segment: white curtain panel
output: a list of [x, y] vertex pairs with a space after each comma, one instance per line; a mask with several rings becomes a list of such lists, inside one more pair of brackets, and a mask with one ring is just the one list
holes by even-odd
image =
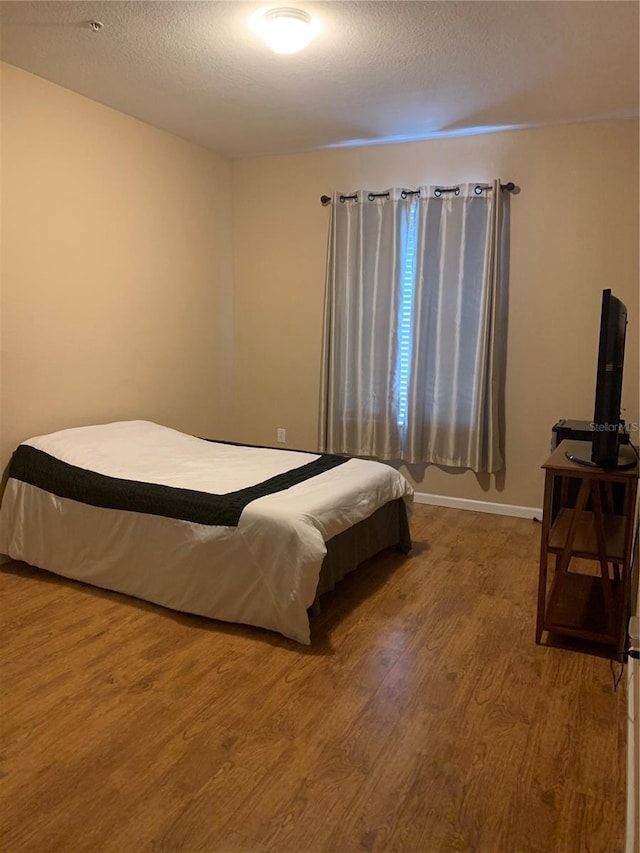
[[320, 437], [322, 450], [416, 463], [431, 463], [494, 473], [502, 467], [500, 413], [504, 366], [504, 283], [501, 270], [502, 194], [499, 182], [460, 184], [456, 192], [445, 192], [434, 186], [421, 186], [419, 194], [393, 189], [381, 194], [359, 191], [356, 198], [342, 201], [338, 193], [332, 199], [325, 311]]
[[325, 334], [323, 384], [321, 404], [321, 445], [330, 451], [387, 459], [401, 458], [403, 452], [401, 427], [398, 417], [398, 377], [395, 368], [399, 352], [398, 323], [402, 301], [403, 237], [406, 233], [409, 208], [394, 190], [390, 200], [378, 196], [370, 201], [368, 192], [360, 191], [355, 199], [340, 200], [340, 195], [334, 196], [330, 228], [328, 271], [325, 305]]

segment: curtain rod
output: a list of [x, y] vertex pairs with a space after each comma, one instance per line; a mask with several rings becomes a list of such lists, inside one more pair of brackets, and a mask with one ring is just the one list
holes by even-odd
[[[459, 195], [460, 189], [457, 185], [453, 187], [436, 187], [433, 194], [439, 197], [445, 193], [453, 193]], [[516, 189], [516, 185], [511, 181], [504, 184], [500, 184], [501, 189], [505, 191], [511, 192]], [[379, 197], [389, 198], [389, 192], [381, 193], [369, 193], [367, 198], [371, 201]], [[400, 196], [404, 199], [410, 195], [420, 195], [420, 189], [416, 190], [403, 190]], [[484, 190], [492, 188], [488, 185], [477, 184], [474, 190], [476, 195], [481, 195]], [[340, 195], [340, 201], [352, 200], [358, 198], [356, 193], [351, 195]], [[331, 197], [327, 195], [322, 195], [320, 199], [322, 205], [325, 206], [331, 202]]]

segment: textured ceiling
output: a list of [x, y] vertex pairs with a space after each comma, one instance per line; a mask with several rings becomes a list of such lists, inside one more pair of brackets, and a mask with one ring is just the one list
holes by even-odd
[[[613, 0], [561, 2], [520, 1], [474, 2], [305, 2], [295, 4], [321, 18], [324, 31], [301, 54], [275, 55], [247, 27], [247, 18], [261, 6], [294, 5], [286, 2], [115, 2], [0, 2], [1, 54], [3, 60], [229, 157], [298, 152], [333, 146], [428, 138], [433, 136], [638, 115], [638, 3]], [[94, 34], [86, 22], [98, 19], [105, 27]]]

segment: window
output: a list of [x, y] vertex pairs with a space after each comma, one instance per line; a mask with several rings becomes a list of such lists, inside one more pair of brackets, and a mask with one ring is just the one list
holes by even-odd
[[401, 428], [406, 428], [408, 415], [408, 393], [412, 350], [413, 328], [413, 315], [416, 263], [416, 250], [417, 204], [412, 204], [410, 208], [407, 231], [402, 260], [402, 290], [398, 342], [397, 379], [397, 401], [398, 423]]

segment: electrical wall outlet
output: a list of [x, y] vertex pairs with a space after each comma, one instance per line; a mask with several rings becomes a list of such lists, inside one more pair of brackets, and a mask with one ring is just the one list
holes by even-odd
[[282, 428], [278, 428], [277, 431], [277, 442], [280, 443], [285, 443], [286, 441], [286, 429]]

